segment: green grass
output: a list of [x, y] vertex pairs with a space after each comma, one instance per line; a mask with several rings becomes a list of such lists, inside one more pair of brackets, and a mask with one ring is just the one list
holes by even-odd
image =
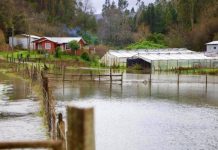
[[[89, 67], [87, 66], [94, 67], [99, 67], [99, 58], [93, 55], [89, 55], [90, 59], [91, 60], [85, 60], [80, 56], [73, 55], [69, 54], [65, 54], [61, 53], [59, 57], [59, 58], [54, 57], [54, 55], [52, 54], [48, 54], [47, 59], [49, 61], [62, 61], [60, 60], [68, 61], [72, 63], [74, 63], [70, 65], [74, 66], [78, 64], [78, 63], [83, 64], [85, 65], [83, 66]], [[17, 50], [15, 51], [8, 51], [10, 52], [4, 51], [0, 51], [0, 59], [5, 59], [8, 57], [6, 56], [15, 58], [17, 59], [22, 53], [22, 58], [27, 58], [27, 55], [30, 54], [30, 59], [33, 58], [45, 58], [45, 54], [39, 54], [38, 52], [34, 51]]]
[[155, 43], [151, 41], [144, 40], [137, 42], [129, 45], [128, 47], [127, 45], [127, 49], [131, 50], [134, 49], [153, 49], [162, 48], [166, 48], [167, 46], [160, 44]]
[[31, 52], [27, 51], [21, 50], [20, 51], [16, 50], [17, 51], [8, 51], [10, 52], [4, 51], [0, 51], [0, 57], [2, 58], [6, 58], [8, 54], [9, 58], [10, 57], [14, 56], [12, 57], [17, 58], [19, 57], [17, 56], [22, 54], [22, 57], [25, 58], [26, 58], [28, 54], [30, 54], [30, 58], [40, 58], [45, 56], [43, 54], [39, 54], [35, 51], [29, 51]]

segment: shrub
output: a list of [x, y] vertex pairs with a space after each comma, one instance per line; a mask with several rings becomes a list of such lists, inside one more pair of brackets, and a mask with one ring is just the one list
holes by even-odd
[[131, 49], [129, 50], [134, 49], [149, 49], [162, 48], [166, 48], [166, 46], [165, 45], [157, 44], [151, 41], [143, 40], [132, 44], [127, 47], [127, 49]]
[[55, 50], [54, 58], [55, 57], [56, 58], [60, 58], [61, 54], [61, 48], [59, 47], [58, 46]]
[[88, 53], [87, 52], [83, 52], [85, 53], [82, 53], [81, 58], [86, 61], [90, 61], [90, 58]]

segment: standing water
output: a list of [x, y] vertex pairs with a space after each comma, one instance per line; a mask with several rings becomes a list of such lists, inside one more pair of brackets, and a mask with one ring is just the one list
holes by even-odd
[[177, 76], [161, 75], [154, 77], [151, 85], [142, 81], [146, 79], [146, 75], [132, 74], [126, 74], [122, 87], [120, 84], [112, 84], [93, 82], [67, 82], [63, 85], [62, 83], [57, 84], [54, 93], [58, 100], [57, 108], [58, 112], [63, 112], [66, 117], [65, 106], [69, 103], [89, 103], [93, 105], [95, 109], [95, 126], [96, 148], [98, 150], [173, 150], [196, 149], [218, 149], [218, 85], [211, 82], [218, 81], [218, 77], [208, 77], [208, 81], [212, 81], [205, 86], [204, 76], [194, 77], [196, 76], [184, 76], [180, 79], [180, 83], [172, 82], [173, 78], [177, 79]]
[[47, 139], [46, 132], [46, 131], [43, 125], [43, 121], [42, 117], [39, 116], [39, 102], [34, 99], [31, 91], [31, 87], [29, 83], [22, 80], [16, 78], [8, 77], [4, 74], [0, 74], [0, 141], [23, 140], [40, 140]]

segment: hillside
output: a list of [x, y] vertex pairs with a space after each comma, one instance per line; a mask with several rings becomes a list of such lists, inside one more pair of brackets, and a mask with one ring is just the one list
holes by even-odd
[[110, 47], [126, 48], [128, 45], [141, 48], [142, 45], [149, 45], [148, 43], [140, 44], [140, 41], [146, 40], [150, 42], [149, 37], [154, 37], [159, 34], [163, 36], [164, 44], [153, 41], [153, 44], [160, 44], [169, 47], [185, 47], [197, 51], [203, 51], [205, 48], [205, 43], [214, 40], [218, 40], [218, 0], [209, 0], [205, 1], [201, 0], [154, 0], [156, 1], [146, 6], [142, 0], [137, 0], [136, 11], [133, 7], [130, 11], [128, 5], [128, 0], [118, 0], [118, 3], [105, 0], [105, 3], [102, 7], [102, 14], [94, 15], [94, 11], [90, 1], [82, 0], [18, 0], [0, 0], [0, 30], [2, 30], [7, 43], [8, 37], [12, 35], [12, 28], [15, 34], [24, 33], [47, 36], [60, 36], [77, 35], [82, 36], [88, 43], [93, 45], [100, 44], [107, 45]]

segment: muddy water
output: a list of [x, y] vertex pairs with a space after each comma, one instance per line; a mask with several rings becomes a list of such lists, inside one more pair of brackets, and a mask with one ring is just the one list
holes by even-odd
[[205, 76], [200, 77], [192, 76], [185, 76], [181, 77], [180, 84], [176, 84], [177, 76], [165, 75], [161, 75], [154, 77], [151, 85], [143, 81], [148, 77], [146, 75], [132, 74], [126, 74], [123, 85], [115, 84], [112, 85], [104, 83], [92, 82], [76, 82], [61, 84], [63, 83], [56, 84], [56, 89], [54, 92], [58, 100], [57, 108], [58, 112], [63, 112], [65, 115], [65, 106], [69, 103], [89, 103], [95, 107], [95, 123], [96, 145], [96, 150], [116, 150], [175, 150], [198, 149], [207, 149], [214, 150], [218, 149], [218, 84], [213, 84], [212, 82], [218, 81], [218, 77], [208, 77], [208, 81], [211, 81], [207, 86], [204, 82]]
[[43, 123], [42, 117], [39, 116], [39, 102], [34, 98], [30, 88], [31, 87], [29, 83], [19, 79], [11, 77], [7, 77], [7, 76], [1, 73], [0, 74], [0, 141], [26, 140], [40, 140], [47, 139], [46, 133], [46, 129], [44, 128]]

